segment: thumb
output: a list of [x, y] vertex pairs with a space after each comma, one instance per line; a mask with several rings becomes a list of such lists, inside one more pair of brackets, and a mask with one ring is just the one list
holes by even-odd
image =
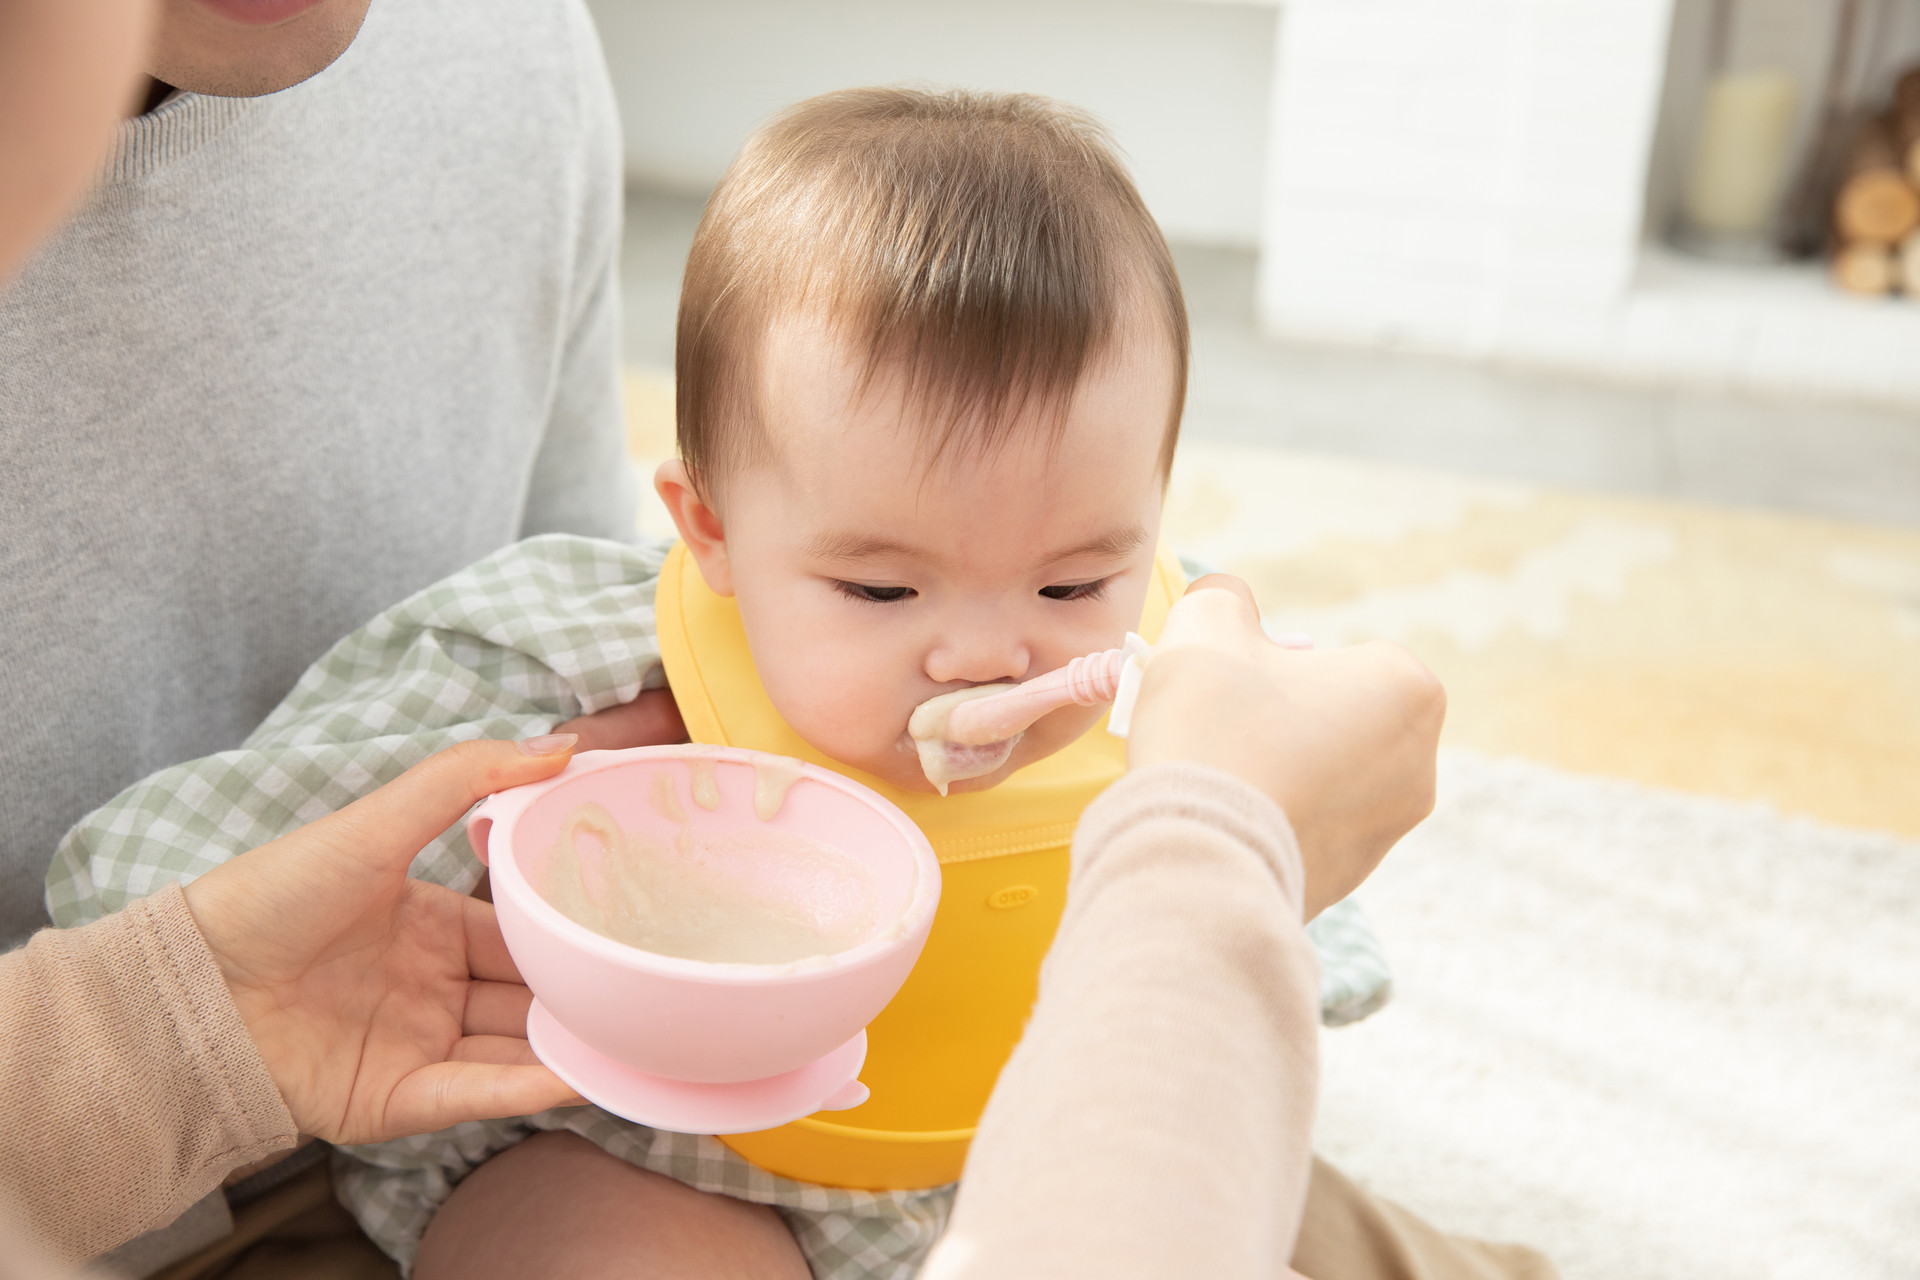
[[1241, 578], [1227, 573], [1210, 573], [1195, 579], [1183, 594], [1183, 598], [1206, 590], [1224, 590], [1237, 597], [1257, 616], [1258, 605], [1250, 586]]
[[551, 734], [522, 741], [476, 740], [464, 742], [430, 756], [380, 788], [322, 821], [345, 828], [344, 835], [364, 833], [378, 838], [347, 840], [346, 847], [372, 852], [381, 862], [393, 861], [404, 867], [420, 849], [460, 819], [475, 802], [502, 789], [544, 780], [560, 772], [570, 760], [578, 738], [575, 734]]
[[1196, 580], [1172, 607], [1156, 644], [1156, 650], [1176, 647], [1183, 644], [1198, 644], [1209, 647], [1235, 647], [1257, 638], [1263, 640], [1257, 604], [1250, 588], [1241, 579], [1225, 574], [1209, 574]]
[[419, 1068], [397, 1083], [388, 1099], [382, 1121], [382, 1137], [396, 1137], [430, 1132], [468, 1121], [531, 1115], [554, 1107], [580, 1104], [580, 1097], [546, 1067], [534, 1060], [518, 1064], [499, 1064], [470, 1061], [446, 1061]]

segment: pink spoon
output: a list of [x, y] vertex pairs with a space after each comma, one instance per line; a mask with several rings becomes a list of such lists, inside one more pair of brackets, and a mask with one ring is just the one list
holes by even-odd
[[1112, 701], [1119, 691], [1122, 674], [1130, 654], [1127, 648], [1117, 648], [1075, 658], [1066, 666], [1047, 673], [1000, 693], [960, 704], [951, 710], [943, 737], [948, 741], [965, 746], [983, 746], [1013, 737], [1050, 712], [1069, 705], [1089, 706]]
[[[1105, 702], [1116, 702], [1108, 727], [1118, 736], [1125, 736], [1130, 719], [1132, 692], [1137, 689], [1138, 675], [1128, 678], [1130, 661], [1134, 672], [1142, 671], [1153, 648], [1131, 632], [1124, 646], [1075, 658], [1066, 665], [1002, 692], [955, 705], [948, 714], [943, 739], [960, 746], [982, 746], [1004, 741], [1025, 730], [1043, 716], [1068, 705], [1090, 706]], [[1312, 638], [1298, 632], [1273, 636], [1276, 643], [1287, 648], [1312, 648]]]

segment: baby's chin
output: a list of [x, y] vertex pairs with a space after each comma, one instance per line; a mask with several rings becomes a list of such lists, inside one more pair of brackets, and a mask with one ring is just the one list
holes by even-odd
[[[1048, 741], [1045, 736], [1030, 731], [1020, 737], [1004, 762], [989, 772], [966, 778], [956, 778], [948, 783], [947, 795], [986, 791], [998, 785], [1019, 770], [1059, 751], [1074, 740], [1071, 736], [1063, 741]], [[938, 794], [938, 788], [926, 777], [913, 740], [903, 732], [883, 770], [867, 766], [867, 770], [902, 791], [921, 794]]]
[[[1032, 761], [1020, 761], [1010, 758], [1008, 762], [992, 772], [972, 778], [954, 780], [948, 784], [948, 795], [988, 790], [998, 785], [1020, 768]], [[929, 792], [937, 791], [934, 787], [923, 780], [923, 789]]]
[[[949, 781], [946, 794], [951, 795], [990, 790], [1032, 760], [1022, 759], [1017, 747], [1004, 763], [987, 773], [965, 778], [955, 778]], [[896, 777], [889, 777], [888, 781], [901, 790], [921, 794], [938, 794], [939, 790], [925, 775], [916, 755], [907, 767], [898, 771]]]

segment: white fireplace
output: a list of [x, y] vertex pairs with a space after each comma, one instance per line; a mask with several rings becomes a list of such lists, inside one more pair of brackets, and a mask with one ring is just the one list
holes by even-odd
[[[1920, 404], [1920, 298], [1857, 299], [1835, 290], [1820, 264], [1729, 264], [1704, 260], [1666, 246], [1700, 93], [1699, 45], [1707, 0], [1286, 0], [1279, 25], [1258, 292], [1262, 324], [1277, 337], [1427, 350], [1488, 359], [1550, 364], [1604, 375], [1768, 391], [1793, 390]], [[1890, 20], [1875, 38], [1919, 45], [1920, 3], [1884, 0]]]

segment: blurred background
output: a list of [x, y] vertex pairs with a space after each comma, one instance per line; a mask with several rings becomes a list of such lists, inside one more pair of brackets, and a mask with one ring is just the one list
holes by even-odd
[[1362, 894], [1396, 970], [1396, 1000], [1372, 1019], [1327, 1034], [1322, 1152], [1447, 1226], [1545, 1247], [1571, 1277], [1920, 1276], [1920, 621], [1920, 74], [1920, 0], [1280, 0], [591, 0], [621, 103], [630, 186], [624, 263], [630, 446], [645, 470], [672, 452], [672, 338], [679, 274], [705, 195], [752, 126], [778, 107], [820, 91], [875, 82], [1035, 91], [1088, 107], [1109, 125], [1176, 252], [1194, 317], [1194, 375], [1166, 529], [1177, 550], [1250, 579], [1272, 625], [1336, 642], [1397, 639], [1439, 671], [1452, 695], [1441, 809]]

